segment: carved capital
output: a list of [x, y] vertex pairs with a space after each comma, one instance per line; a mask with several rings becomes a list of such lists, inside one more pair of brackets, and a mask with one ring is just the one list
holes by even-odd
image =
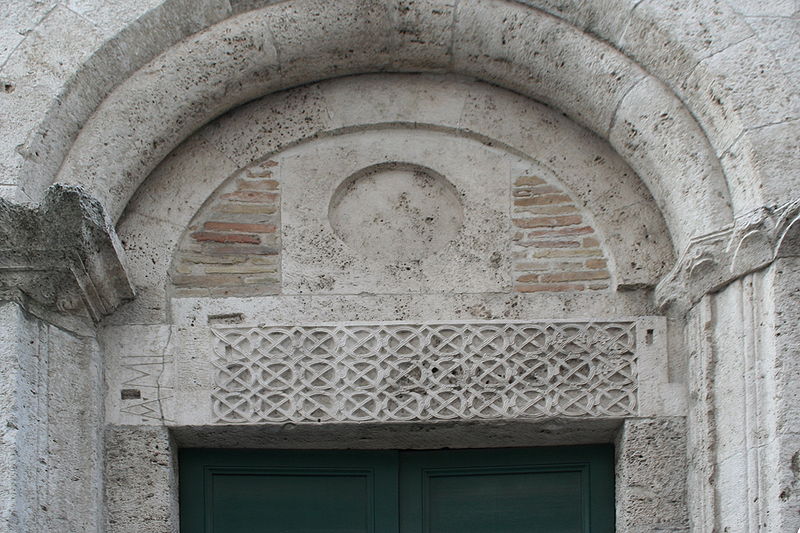
[[776, 258], [793, 255], [800, 255], [800, 199], [785, 204], [761, 207], [736, 218], [732, 224], [720, 230], [694, 238], [689, 244], [674, 268], [662, 280], [656, 287], [656, 301], [661, 309], [670, 307], [679, 311], [687, 310], [696, 303], [706, 294], [717, 291], [739, 278], [770, 265]]
[[133, 298], [134, 291], [127, 274], [122, 247], [111, 223], [99, 202], [89, 196], [78, 187], [53, 185], [40, 205], [32, 208], [0, 199], [0, 299], [16, 301], [44, 319], [60, 316], [89, 318], [95, 322], [110, 313], [122, 303]]

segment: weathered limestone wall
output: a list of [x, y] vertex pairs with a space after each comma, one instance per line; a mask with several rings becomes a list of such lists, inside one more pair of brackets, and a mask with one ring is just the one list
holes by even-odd
[[[781, 153], [790, 154], [797, 138], [797, 101], [790, 88], [798, 72], [793, 50], [796, 8], [791, 1], [756, 3], [746, 0], [730, 0], [709, 6], [706, 1], [695, 0], [674, 11], [658, 1], [562, 2], [524, 1], [615, 46], [666, 83], [699, 119], [730, 179], [737, 211], [743, 212], [765, 203], [778, 201], [795, 187], [791, 157], [775, 157], [775, 141], [781, 142]], [[68, 151], [72, 139], [91, 112], [116, 84], [157, 54], [188, 35], [236, 13], [266, 5], [268, 1], [239, 2], [193, 1], [189, 9], [182, 0], [94, 4], [47, 1], [5, 3], [2, 78], [5, 86], [2, 102], [19, 120], [7, 123], [3, 136], [4, 192], [16, 194], [16, 184], [22, 184], [19, 198], [38, 198]], [[399, 17], [386, 35], [402, 27], [407, 34], [450, 33], [446, 23], [439, 28], [425, 17]], [[427, 9], [452, 11], [446, 1], [442, 5], [412, 2], [413, 15], [426, 14]], [[747, 191], [752, 182], [762, 182], [767, 186]], [[762, 68], [739, 68], [751, 61]], [[504, 33], [497, 27], [491, 33]], [[435, 39], [430, 53], [437, 49]]]
[[[800, 112], [795, 2], [618, 0], [597, 1], [305, 0], [154, 0], [107, 2], [21, 0], [0, 5], [0, 81], [0, 196], [38, 203], [50, 183], [60, 180], [87, 186], [119, 224], [141, 296], [112, 316], [100, 334], [107, 357], [102, 366], [96, 343], [26, 316], [13, 304], [3, 304], [0, 446], [0, 525], [24, 531], [95, 531], [103, 529], [103, 366], [109, 368], [106, 408], [113, 422], [156, 426], [109, 428], [106, 470], [110, 529], [156, 531], [162, 518], [175, 528], [174, 449], [163, 426], [173, 425], [183, 445], [236, 445], [237, 432], [213, 427], [208, 399], [213, 388], [211, 334], [221, 326], [250, 325], [263, 332], [264, 317], [296, 324], [335, 320], [410, 321], [636, 318], [673, 306], [668, 333], [653, 327], [660, 347], [651, 411], [640, 415], [682, 415], [685, 376], [691, 397], [687, 429], [691, 530], [796, 533], [800, 519], [797, 345], [797, 261], [787, 256], [760, 273], [773, 259], [773, 240], [797, 208], [787, 204], [800, 183], [797, 167]], [[296, 179], [319, 165], [302, 152], [328, 146], [327, 158], [343, 169], [349, 154], [333, 157], [332, 136], [359, 133], [349, 149], [368, 147], [369, 134], [389, 123], [424, 123], [429, 140], [435, 133], [458, 137], [461, 148], [475, 142], [535, 159], [551, 169], [557, 177], [517, 185], [517, 228], [486, 232], [478, 245], [513, 239], [516, 253], [496, 260], [482, 248], [461, 278], [436, 277], [435, 268], [418, 268], [410, 282], [399, 269], [383, 279], [368, 261], [356, 261], [360, 275], [350, 278], [329, 238], [315, 241], [302, 233], [310, 221], [326, 231], [325, 214], [302, 214], [303, 188], [281, 176], [275, 194], [267, 176], [257, 176], [258, 192], [226, 180], [281, 151], [297, 158], [285, 166]], [[679, 483], [680, 422], [629, 418], [619, 436], [619, 526], [634, 531], [685, 527]], [[76, 279], [82, 289], [49, 316], [75, 318], [71, 304], [100, 304], [91, 314], [96, 321], [132, 294], [127, 290], [93, 290], [126, 277], [123, 266], [104, 278], [102, 260]], [[617, 419], [576, 426], [542, 426], [514, 443], [529, 444], [555, 432], [566, 437], [557, 444], [612, 439]], [[495, 86], [457, 78], [374, 76], [319, 80], [386, 70], [466, 74]], [[215, 190], [240, 211], [248, 198], [261, 200], [256, 219], [246, 210], [222, 221], [223, 201], [198, 211]], [[139, 475], [155, 484], [153, 515], [137, 516], [132, 495], [150, 495], [135, 481]], [[296, 445], [293, 433], [248, 436], [248, 443]], [[175, 408], [175, 391], [200, 400], [202, 416]], [[659, 465], [660, 492], [645, 488], [642, 462]], [[657, 308], [648, 292], [677, 255], [681, 261], [660, 289]], [[355, 219], [345, 213], [329, 217], [346, 238], [370, 239], [345, 227]], [[38, 286], [18, 283], [19, 262], [1, 258], [12, 289]], [[474, 272], [497, 263], [503, 273], [489, 281]], [[346, 430], [330, 425], [323, 440], [332, 447]], [[287, 219], [265, 209], [289, 198]], [[388, 431], [370, 445], [387, 446], [396, 435]], [[685, 339], [675, 339], [689, 307]], [[313, 85], [265, 97], [270, 92], [308, 83]], [[452, 425], [449, 443], [468, 427]], [[247, 246], [263, 246], [262, 254], [240, 253]], [[494, 441], [477, 431], [474, 445]], [[443, 217], [459, 223], [458, 208]], [[234, 364], [225, 372], [245, 380]]]
[[100, 354], [94, 339], [77, 336], [30, 317], [15, 304], [6, 302], [0, 308], [2, 329], [3, 363], [1, 392], [2, 396], [2, 444], [0, 448], [0, 495], [0, 522], [4, 531], [40, 533], [55, 531], [103, 531], [103, 437], [104, 413], [101, 407], [104, 384]]
[[[166, 320], [169, 287], [175, 285], [174, 295], [274, 294], [279, 292], [328, 293], [449, 291], [459, 293], [503, 290], [513, 284], [521, 291], [603, 292], [618, 286], [631, 289], [654, 285], [673, 259], [666, 226], [641, 182], [606, 142], [543, 105], [485, 84], [450, 76], [371, 75], [342, 78], [277, 94], [250, 103], [203, 128], [166, 158], [132, 199], [118, 225], [138, 293], [137, 300], [109, 318], [115, 323], [152, 323]], [[409, 251], [413, 244], [404, 245], [405, 262], [373, 257], [355, 258], [365, 246], [345, 245], [332, 227], [331, 197], [344, 179], [370, 165], [404, 161], [427, 165], [452, 184], [460, 195], [452, 208], [464, 211], [464, 236], [446, 248]], [[512, 183], [525, 175], [546, 181], [561, 193], [513, 189]], [[243, 193], [237, 188], [254, 181], [252, 174], [265, 174], [255, 181], [278, 189]], [[206, 222], [227, 222], [226, 231], [200, 232]], [[429, 226], [430, 236], [439, 234], [422, 217], [410, 227]], [[231, 231], [232, 223], [251, 224], [249, 232]], [[364, 223], [354, 235], [375, 230], [375, 225]], [[377, 232], [372, 242], [390, 238]]]
[[105, 432], [107, 452], [105, 458], [105, 495], [108, 511], [103, 531], [110, 533], [177, 533], [179, 529], [177, 482], [177, 448], [167, 429], [163, 427], [117, 426], [110, 425]]
[[616, 437], [616, 507], [617, 513], [616, 532], [621, 533], [661, 532], [668, 533], [685, 533], [689, 531], [689, 521], [686, 498], [686, 421], [684, 417], [665, 418], [656, 419], [627, 419]]
[[47, 349], [43, 344], [46, 328], [37, 320], [28, 318], [18, 305], [6, 301], [0, 308], [0, 342], [2, 362], [0, 372], [0, 481], [0, 528], [7, 532], [44, 531], [44, 514], [40, 512], [39, 502], [44, 500], [47, 494], [45, 485], [46, 467], [38, 460], [46, 455], [47, 442], [45, 431], [48, 416], [47, 403], [39, 400], [47, 397]]
[[767, 465], [775, 465], [776, 471], [772, 472], [769, 466], [762, 472], [764, 477], [768, 530], [793, 532], [800, 529], [800, 385], [800, 290], [800, 258], [795, 256], [779, 259], [766, 275], [765, 286], [771, 307], [763, 320], [769, 329], [762, 338], [764, 383], [760, 388], [765, 399], [762, 409], [766, 434], [763, 440], [765, 461]]

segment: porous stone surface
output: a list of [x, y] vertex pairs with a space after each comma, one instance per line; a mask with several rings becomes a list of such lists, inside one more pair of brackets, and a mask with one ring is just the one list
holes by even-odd
[[673, 269], [661, 281], [656, 289], [656, 301], [663, 308], [671, 306], [673, 310], [686, 310], [701, 300], [705, 294], [721, 289], [732, 282], [752, 272], [762, 269], [778, 258], [797, 255], [797, 231], [800, 226], [800, 201], [794, 199], [784, 204], [765, 206], [736, 218], [733, 224], [708, 234], [695, 236]]
[[363, 168], [340, 183], [330, 200], [328, 218], [334, 233], [352, 249], [370, 257], [392, 261], [416, 261], [438, 251], [457, 236], [463, 224], [464, 214], [457, 190], [447, 178], [419, 165], [399, 162], [389, 162]]
[[[468, 0], [138, 0], [134, 2], [80, 0], [18, 0], [0, 5], [0, 197], [16, 202], [41, 203], [53, 181], [82, 185], [114, 219], [123, 248], [95, 201], [57, 203], [56, 209], [2, 203], [2, 297], [24, 305], [2, 304], [0, 393], [0, 527], [15, 531], [177, 531], [175, 445], [163, 426], [171, 427], [179, 446], [353, 448], [566, 445], [617, 440], [617, 527], [629, 531], [687, 531], [681, 484], [685, 480], [690, 531], [796, 533], [800, 524], [797, 345], [798, 124], [797, 5], [792, 0]], [[637, 418], [452, 421], [400, 423], [220, 424], [209, 415], [215, 386], [214, 331], [241, 329], [247, 341], [275, 326], [308, 327], [335, 322], [429, 322], [642, 320], [658, 313], [669, 315], [641, 328]], [[428, 263], [387, 273], [386, 253], [363, 252], [377, 237], [346, 244], [342, 240], [364, 232], [339, 223], [356, 218], [331, 209], [338, 185], [361, 170], [386, 162], [422, 165], [454, 185], [463, 217], [454, 238], [442, 223], [441, 242], [405, 246], [398, 261]], [[230, 344], [231, 351], [263, 361], [257, 349]], [[122, 248], [129, 258], [129, 279], [120, 268]], [[685, 435], [687, 474], [680, 460]], [[502, 206], [496, 178], [505, 180]], [[91, 337], [99, 319], [100, 346]], [[141, 295], [128, 304], [132, 284]]]
[[793, 256], [777, 260], [769, 274], [773, 277], [767, 281], [773, 301], [772, 311], [767, 314], [767, 327], [774, 328], [774, 338], [769, 329], [761, 331], [761, 343], [765, 356], [761, 367], [767, 371], [765, 396], [761, 410], [769, 419], [766, 423], [767, 429], [765, 463], [777, 465], [776, 471], [764, 476], [765, 507], [768, 527], [780, 531], [792, 531], [800, 528], [800, 434], [800, 391], [797, 386], [800, 375], [800, 361], [797, 356], [800, 333], [800, 255], [795, 252]]
[[[340, 294], [430, 292], [507, 292], [511, 285], [509, 263], [509, 180], [512, 165], [520, 161], [517, 157], [489, 148], [474, 140], [429, 130], [392, 128], [384, 130], [351, 133], [322, 139], [289, 149], [280, 154], [282, 245], [282, 292], [286, 294], [336, 293]], [[460, 229], [436, 253], [424, 254], [420, 258], [406, 257], [413, 252], [414, 241], [396, 240], [392, 245], [402, 251], [400, 257], [390, 257], [350, 246], [337, 236], [331, 223], [329, 208], [338, 188], [353, 174], [383, 162], [405, 162], [429, 168], [448, 181], [464, 215]], [[399, 222], [402, 211], [397, 211], [391, 220], [370, 222], [375, 226], [388, 228]], [[391, 189], [379, 193], [385, 198], [391, 195]], [[407, 203], [405, 211], [419, 207]]]
[[47, 494], [43, 483], [46, 478], [44, 466], [38, 460], [44, 453], [42, 446], [47, 444], [41, 437], [41, 423], [46, 423], [47, 411], [37, 407], [37, 398], [42, 381], [46, 386], [46, 352], [42, 353], [40, 343], [41, 325], [38, 321], [29, 319], [15, 303], [6, 302], [0, 306], [0, 338], [1, 342], [0, 358], [2, 367], [0, 389], [0, 460], [0, 524], [5, 531], [43, 531], [44, 520], [36, 502]]
[[[451, 157], [445, 159], [427, 150], [426, 163], [456, 183], [473, 182], [473, 192], [505, 182], [505, 194], [495, 188], [493, 209], [507, 221], [511, 202], [530, 205], [514, 205], [511, 217], [515, 224], [539, 226], [504, 230], [497, 221], [487, 224], [477, 212], [466, 219], [473, 233], [490, 237], [497, 243], [485, 258], [488, 272], [512, 265], [504, 274], [520, 291], [606, 290], [614, 285], [634, 288], [652, 284], [670, 261], [667, 231], [633, 172], [601, 141], [568, 120], [524, 98], [477, 83], [451, 78], [394, 75], [347, 78], [290, 91], [251, 104], [211, 124], [164, 161], [131, 202], [118, 228], [128, 252], [133, 280], [140, 294], [138, 301], [123, 308], [114, 320], [152, 321], [165, 315], [164, 289], [175, 281], [178, 295], [247, 295], [276, 293], [280, 285], [273, 280], [288, 274], [278, 244], [296, 251], [298, 247], [285, 241], [283, 233], [306, 235], [284, 225], [296, 213], [313, 212], [327, 238], [300, 248], [310, 258], [359, 256], [349, 247], [328, 255], [328, 248], [342, 242], [331, 230], [328, 214], [333, 189], [318, 189], [323, 172], [333, 188], [358, 168], [348, 153], [371, 141], [373, 154], [360, 164], [413, 160], [426, 152], [418, 149], [424, 137], [430, 143], [449, 138]], [[191, 236], [208, 221], [253, 223], [277, 227], [272, 234], [217, 232], [217, 239], [245, 238], [266, 243], [197, 242]], [[242, 197], [228, 196], [255, 174], [264, 174], [261, 194], [269, 194], [284, 215], [279, 217], [268, 205]], [[399, 139], [398, 126], [380, 126], [389, 123], [420, 123], [440, 120], [444, 126], [411, 127], [406, 135], [421, 140], [388, 147], [377, 139]], [[505, 157], [512, 170], [488, 167], [482, 172], [468, 167], [502, 153], [501, 145], [508, 143]], [[245, 255], [220, 254], [206, 266], [199, 248], [237, 248]], [[470, 276], [464, 272], [446, 283], [462, 292], [476, 282], [460, 283]], [[523, 177], [547, 181], [539, 189], [508, 183]], [[281, 161], [302, 154], [310, 169], [297, 169]], [[179, 251], [168, 280], [165, 276], [169, 255], [180, 238]], [[223, 209], [247, 210], [251, 213], [217, 213], [216, 201], [234, 202]], [[319, 128], [334, 128], [321, 140], [304, 140]], [[319, 272], [327, 283], [346, 280], [341, 273]], [[422, 261], [456, 257], [446, 247]], [[353, 262], [361, 270], [382, 263], [371, 260]], [[474, 152], [469, 161], [460, 161], [459, 150]], [[520, 150], [541, 162], [527, 161], [515, 153]], [[373, 284], [354, 286], [353, 290], [375, 290]], [[649, 245], [658, 246], [659, 252], [640, 253]], [[397, 267], [399, 275], [405, 267], [417, 268], [413, 262]], [[306, 204], [300, 212], [291, 205], [298, 201]], [[319, 146], [331, 147], [323, 159]], [[488, 207], [490, 199], [472, 195]], [[334, 161], [342, 161], [344, 166], [334, 172]], [[201, 208], [206, 197], [218, 198]], [[278, 166], [260, 168], [269, 160]], [[482, 119], [502, 115], [505, 120]]]
[[[415, 311], [412, 319], [399, 322], [372, 322], [344, 307], [313, 310], [309, 301], [297, 315], [283, 302], [281, 317], [268, 325], [248, 323], [241, 313], [208, 313], [205, 326], [192, 322], [177, 326], [133, 325], [104, 327], [100, 339], [108, 358], [106, 409], [109, 422], [122, 424], [189, 425], [339, 421], [386, 421], [472, 419], [534, 419], [553, 416], [577, 418], [680, 415], [686, 410], [681, 386], [669, 381], [666, 322], [655, 318], [632, 319], [604, 317], [593, 320], [523, 320], [531, 312], [521, 308], [519, 318], [494, 320], [454, 319], [446, 307], [433, 320]], [[361, 320], [332, 323], [313, 322], [317, 313]], [[385, 317], [379, 302], [370, 316]]]
[[626, 420], [616, 438], [617, 490], [617, 514], [616, 531], [623, 533], [653, 533], [657, 532], [684, 533], [689, 531], [689, 520], [687, 509], [685, 477], [686, 465], [686, 433], [685, 419], [681, 417], [653, 419], [634, 419]]
[[[70, 2], [66, 9], [52, 9], [58, 2], [17, 2], [5, 6], [9, 40], [5, 47], [6, 65], [24, 64], [31, 52], [38, 61], [36, 50], [64, 50], [65, 33], [47, 30], [73, 27], [82, 18], [94, 39], [84, 40], [69, 60], [50, 69], [27, 69], [21, 82], [10, 68], [5, 69], [7, 93], [15, 97], [5, 101], [19, 109], [20, 102], [30, 101], [27, 124], [8, 124], [6, 166], [23, 174], [21, 197], [39, 198], [50, 181], [35, 176], [42, 167], [54, 173], [69, 147], [72, 138], [96, 105], [112, 88], [142, 64], [191, 33], [207, 27], [237, 12], [270, 8], [273, 2], [259, 1], [229, 3], [216, 1], [192, 2], [190, 10], [182, 0], [136, 2], [124, 7], [113, 2], [101, 4]], [[752, 93], [772, 90], [776, 83], [785, 85], [794, 68], [779, 53], [792, 47], [776, 47], [774, 38], [786, 32], [764, 32], [762, 24], [775, 23], [794, 24], [794, 14], [786, 1], [755, 7], [753, 2], [685, 1], [669, 7], [658, 1], [606, 0], [599, 2], [552, 2], [548, 0], [526, 0], [520, 3], [518, 13], [540, 14], [530, 6], [565, 22], [564, 26], [597, 37], [629, 55], [649, 72], [657, 72], [671, 88], [683, 96], [693, 114], [700, 118], [719, 154], [728, 146], [717, 138], [742, 134], [747, 145], [751, 134], [738, 112], [749, 105]], [[376, 24], [387, 24], [387, 35], [398, 30], [408, 38], [386, 38], [395, 49], [400, 49], [420, 65], [438, 56], [446, 59], [431, 62], [441, 69], [452, 49], [446, 39], [462, 12], [473, 8], [469, 5], [420, 1], [389, 4], [386, 16], [369, 19]], [[722, 84], [749, 84], [753, 90], [729, 91], [719, 104], [712, 104], [713, 96], [707, 91], [684, 91], [683, 81], [697, 69], [698, 62], [724, 52], [749, 35], [752, 30], [761, 42], [750, 39], [767, 69], [731, 69], [728, 64], [708, 63], [707, 73]], [[707, 121], [702, 109], [715, 106], [726, 109], [721, 121]], [[36, 140], [34, 149], [26, 148], [27, 158], [13, 149], [27, 136], [27, 145]], [[11, 178], [5, 190], [15, 196], [16, 181]], [[750, 53], [734, 52], [746, 61]], [[774, 122], [763, 117], [759, 125]], [[311, 10], [322, 10], [322, 6], [310, 5]], [[27, 87], [26, 91], [15, 91], [17, 86]], [[501, 34], [497, 27], [488, 33]], [[763, 182], [758, 172], [752, 177]]]
[[612, 442], [621, 425], [621, 421], [613, 419], [578, 420], [551, 419], [525, 421], [521, 420], [466, 422], [441, 422], [436, 424], [402, 423], [361, 424], [337, 423], [310, 425], [281, 424], [271, 425], [199, 426], [180, 426], [171, 430], [178, 445], [189, 448], [202, 447], [284, 449], [400, 449], [487, 448], [533, 446], [555, 446], [568, 444], [592, 444]]
[[177, 456], [178, 451], [175, 443], [166, 428], [109, 425], [105, 432], [106, 448], [105, 465], [105, 476], [107, 515], [104, 531], [111, 533], [179, 533], [178, 513]]
[[[0, 297], [7, 300], [23, 302], [40, 316], [76, 329], [86, 331], [86, 327], [80, 319], [84, 316], [96, 322], [111, 312], [124, 301], [132, 299], [134, 293], [128, 279], [122, 247], [101, 206], [77, 187], [52, 186], [44, 203], [33, 209], [0, 199], [0, 239], [3, 254], [0, 281]], [[61, 314], [74, 315], [61, 319]]]
[[2, 380], [0, 384], [0, 400], [2, 407], [2, 443], [0, 447], [0, 468], [3, 474], [0, 484], [0, 523], [4, 531], [42, 533], [53, 531], [102, 531], [103, 501], [103, 444], [104, 410], [98, 402], [102, 396], [103, 371], [99, 350], [93, 339], [78, 337], [27, 315], [16, 303], [5, 302], [0, 308], [2, 315]]
[[[393, 64], [382, 59], [393, 49], [399, 57], [411, 49], [404, 46], [418, 28], [447, 10], [443, 1], [420, 10], [410, 27], [365, 3], [341, 2], [311, 5], [314, 17], [292, 4], [278, 4], [235, 17], [236, 23], [218, 25], [166, 53], [145, 70], [154, 74], [124, 83], [104, 104], [104, 108], [83, 131], [70, 158], [62, 167], [60, 180], [83, 183], [97, 181], [88, 188], [104, 199], [116, 217], [154, 165], [192, 131], [214, 116], [213, 110], [227, 110], [259, 94], [285, 88], [291, 78], [291, 85], [306, 83], [325, 77], [391, 69]], [[568, 25], [517, 4], [487, 1], [459, 5], [453, 19], [452, 69], [458, 73], [479, 77], [566, 110], [574, 118], [605, 137], [619, 103], [631, 85], [646, 75], [642, 70], [607, 46]], [[238, 43], [226, 52], [243, 55], [247, 68], [228, 73], [215, 53], [206, 61], [194, 63], [200, 71], [193, 74], [208, 81], [195, 87], [189, 73], [177, 67], [187, 46], [195, 50], [208, 50], [210, 43]], [[119, 131], [137, 131], [135, 135], [118, 138], [104, 147], [91, 140], [115, 120], [129, 121], [143, 105], [156, 105], [162, 115], [170, 108], [174, 121], [154, 121], [153, 114], [135, 118], [135, 124], [119, 124]], [[640, 174], [652, 173], [662, 179], [673, 179], [657, 168], [674, 157], [659, 144], [652, 144], [653, 157], [631, 162]], [[516, 35], [496, 51], [472, 53], [483, 48], [477, 35], [502, 35], [505, 30]], [[113, 156], [130, 143], [141, 146], [139, 159], [125, 162]], [[346, 38], [363, 39], [365, 35], [374, 35], [367, 45], [347, 48], [358, 52], [339, 54]], [[194, 86], [191, 93], [194, 105], [179, 105], [189, 94], [171, 94], [171, 87]], [[523, 26], [483, 32], [481, 26], [509, 24], [511, 20], [527, 21]], [[709, 217], [704, 223], [715, 227], [724, 221], [712, 219], [720, 210], [699, 208], [695, 211]], [[691, 146], [700, 158], [713, 159], [714, 155], [702, 143]], [[281, 19], [281, 31], [264, 35], [265, 22]], [[222, 95], [205, 88], [216, 84], [236, 87]], [[446, 61], [434, 66], [428, 64], [413, 70], [448, 70]], [[141, 143], [133, 139], [140, 137], [173, 139], [169, 142]], [[120, 176], [125, 182], [114, 188], [107, 181], [109, 175]], [[360, 8], [367, 15], [351, 20], [346, 14]], [[678, 173], [677, 179], [690, 183], [699, 177]], [[170, 82], [162, 77], [178, 71], [183, 78]], [[282, 79], [274, 74], [280, 68], [293, 74]], [[341, 63], [319, 60], [333, 53]], [[116, 169], [105, 175], [98, 175], [96, 168]], [[672, 96], [667, 105], [680, 107], [680, 102]], [[534, 45], [526, 35], [541, 35]], [[167, 124], [179, 124], [181, 128], [164, 130]], [[507, 12], [506, 22], [502, 22], [499, 12]], [[299, 41], [301, 35], [320, 36]], [[589, 118], [603, 111], [605, 118]], [[111, 187], [122, 193], [109, 196]], [[342, 10], [338, 15], [325, 9]], [[520, 80], [540, 80], [524, 84]], [[527, 53], [537, 47], [542, 51]]]

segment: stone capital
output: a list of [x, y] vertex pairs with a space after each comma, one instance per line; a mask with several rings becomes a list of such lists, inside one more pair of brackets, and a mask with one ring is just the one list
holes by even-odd
[[122, 303], [133, 298], [134, 290], [128, 278], [122, 246], [102, 206], [79, 187], [52, 185], [41, 205], [34, 207], [24, 206], [0, 199], [0, 299], [18, 302], [32, 313], [54, 323], [72, 329], [71, 324], [96, 322], [114, 310]]
[[761, 207], [735, 218], [733, 223], [719, 230], [693, 238], [674, 267], [658, 284], [655, 292], [656, 302], [661, 309], [669, 308], [681, 312], [693, 307], [705, 294], [716, 292], [737, 279], [768, 266], [777, 258], [800, 255], [800, 199], [783, 204]]

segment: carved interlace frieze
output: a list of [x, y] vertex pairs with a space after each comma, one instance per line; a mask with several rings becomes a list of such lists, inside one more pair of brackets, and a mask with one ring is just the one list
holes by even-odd
[[489, 322], [343, 324], [307, 326], [214, 327], [215, 381], [211, 402], [216, 423], [443, 420], [529, 418], [558, 416], [575, 417], [631, 416], [637, 413], [637, 342], [635, 322]]
[[678, 310], [686, 310], [696, 303], [706, 294], [720, 289], [738, 278], [767, 266], [778, 257], [798, 254], [800, 243], [797, 234], [800, 230], [800, 199], [782, 205], [761, 207], [736, 218], [732, 224], [720, 230], [692, 239], [675, 267], [656, 287], [656, 301], [661, 308], [672, 307]]

